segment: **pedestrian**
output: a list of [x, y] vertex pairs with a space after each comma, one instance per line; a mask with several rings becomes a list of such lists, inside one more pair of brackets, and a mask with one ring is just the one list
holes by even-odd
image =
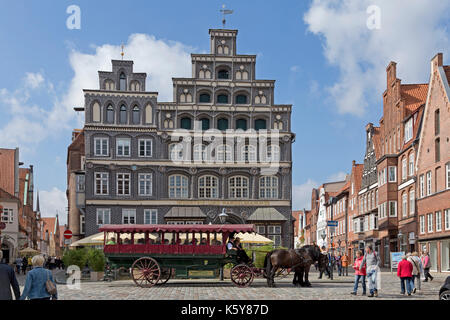
[[365, 251], [364, 257], [360, 266], [360, 271], [364, 267], [366, 267], [366, 271], [367, 275], [370, 294], [368, 297], [378, 297], [378, 290], [379, 286], [378, 283], [379, 271], [380, 259], [377, 253], [373, 249], [371, 245], [367, 245]]
[[404, 295], [405, 293], [405, 283], [406, 285], [406, 291], [409, 297], [410, 295], [411, 297], [413, 283], [412, 276], [413, 268], [413, 264], [407, 260], [407, 256], [405, 255], [406, 256], [402, 256], [402, 260], [398, 263], [397, 270], [397, 276], [400, 278], [401, 282], [401, 294]]
[[344, 275], [345, 272], [345, 276], [348, 276], [348, 272], [349, 258], [346, 252], [345, 251], [341, 257], [342, 275], [343, 277]]
[[11, 286], [12, 287], [16, 301], [20, 298], [20, 289], [14, 271], [14, 269], [7, 264], [2, 262], [3, 260], [3, 253], [0, 249], [0, 300], [12, 300]]
[[354, 288], [352, 292], [350, 293], [353, 295], [357, 295], [357, 291], [359, 283], [360, 279], [361, 280], [362, 288], [363, 290], [362, 295], [366, 295], [366, 269], [365, 265], [361, 270], [360, 267], [363, 259], [363, 255], [361, 250], [357, 250], [356, 253], [356, 258], [354, 263], [353, 268], [355, 271], [355, 275]]
[[47, 283], [49, 279], [56, 289], [56, 283], [54, 281], [53, 276], [51, 271], [44, 268], [43, 267], [45, 260], [42, 255], [38, 255], [33, 257], [32, 262], [33, 268], [27, 275], [24, 289], [21, 297], [19, 298], [22, 300], [28, 299], [31, 300], [44, 300], [57, 299], [57, 294], [56, 290], [54, 294], [49, 293], [47, 287]]
[[16, 270], [17, 274], [20, 274], [20, 272], [22, 268], [22, 259], [19, 257], [18, 256], [15, 262], [16, 264]]
[[27, 267], [30, 271], [32, 268], [32, 257], [30, 257], [32, 256], [28, 257], [27, 262]]
[[338, 271], [338, 276], [341, 276], [342, 274], [342, 265], [341, 256], [339, 252], [335, 254], [335, 263], [337, 267]]
[[23, 257], [22, 262], [22, 271], [25, 276], [26, 272], [28, 264], [28, 259], [25, 257]]
[[433, 275], [432, 277], [429, 271], [431, 266], [431, 264], [430, 257], [427, 251], [425, 249], [422, 254], [421, 259], [424, 270], [424, 274], [425, 278], [424, 282], [428, 282], [428, 279], [429, 277], [431, 282], [434, 278]]
[[412, 280], [413, 289], [412, 293], [416, 293], [416, 289], [422, 290], [421, 289], [421, 282], [420, 278], [423, 273], [423, 269], [421, 261], [418, 256], [418, 252], [413, 252], [412, 254], [408, 254], [407, 256], [407, 260], [413, 265]]
[[321, 249], [321, 253], [325, 255], [326, 255], [327, 259], [326, 266], [325, 270], [320, 270], [319, 275], [319, 279], [321, 279], [324, 271], [325, 271], [329, 279], [333, 280], [332, 269], [332, 264], [331, 260], [332, 256], [330, 253], [328, 253], [325, 246], [324, 245]]

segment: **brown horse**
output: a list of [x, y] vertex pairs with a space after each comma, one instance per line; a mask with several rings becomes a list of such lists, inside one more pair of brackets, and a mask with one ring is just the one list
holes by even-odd
[[267, 283], [269, 287], [274, 287], [274, 277], [278, 269], [283, 268], [291, 268], [295, 269], [301, 267], [305, 267], [312, 264], [312, 260], [307, 249], [291, 249], [287, 250], [283, 249], [276, 249], [266, 254], [264, 262], [264, 266], [266, 273]]
[[[305, 245], [299, 250], [306, 250], [311, 258], [311, 262], [309, 264], [307, 263], [295, 268], [294, 271], [295, 272], [293, 282], [294, 286], [299, 285], [303, 287], [311, 287], [311, 284], [308, 279], [309, 275], [310, 268], [313, 263], [318, 263], [318, 267], [320, 271], [325, 271], [328, 264], [327, 256], [321, 253], [320, 248], [316, 245]], [[304, 275], [304, 281], [302, 280]]]

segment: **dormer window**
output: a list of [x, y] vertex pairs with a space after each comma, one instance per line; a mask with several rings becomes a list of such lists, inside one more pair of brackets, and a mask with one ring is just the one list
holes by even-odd
[[229, 79], [229, 71], [225, 69], [222, 69], [218, 71], [218, 79]]
[[124, 73], [121, 73], [120, 76], [120, 81], [119, 85], [120, 89], [118, 90], [122, 91], [125, 91], [126, 89], [126, 77]]

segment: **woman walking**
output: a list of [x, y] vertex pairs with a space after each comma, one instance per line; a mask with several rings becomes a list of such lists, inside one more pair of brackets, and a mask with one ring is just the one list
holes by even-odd
[[434, 279], [429, 272], [429, 271], [431, 267], [431, 263], [430, 258], [427, 251], [425, 249], [422, 254], [421, 259], [424, 270], [425, 279], [424, 282], [425, 282], [429, 281], [428, 280], [429, 277], [431, 282]]
[[360, 269], [361, 264], [363, 259], [363, 255], [361, 250], [357, 250], [359, 251], [356, 251], [356, 258], [354, 263], [353, 268], [355, 271], [355, 275], [354, 288], [352, 292], [350, 293], [353, 295], [357, 295], [357, 291], [360, 279], [361, 281], [363, 290], [362, 295], [366, 295], [366, 269], [364, 265], [364, 267]]
[[27, 274], [25, 286], [21, 297], [19, 298], [22, 300], [28, 299], [31, 300], [44, 300], [57, 299], [56, 285], [53, 279], [53, 274], [49, 270], [42, 268], [45, 261], [44, 257], [41, 254], [32, 258], [33, 269]]
[[406, 285], [406, 291], [409, 297], [411, 294], [413, 289], [412, 288], [413, 284], [412, 280], [413, 264], [408, 261], [406, 256], [402, 256], [402, 262], [401, 260], [398, 264], [397, 271], [397, 276], [400, 278], [401, 282], [401, 294], [404, 295], [405, 293], [405, 283]]
[[421, 261], [418, 256], [418, 252], [413, 252], [412, 254], [408, 253], [407, 256], [407, 260], [413, 265], [412, 280], [413, 289], [412, 293], [416, 293], [416, 289], [422, 290], [421, 289], [421, 282], [420, 277], [422, 273], [423, 275], [423, 269]]

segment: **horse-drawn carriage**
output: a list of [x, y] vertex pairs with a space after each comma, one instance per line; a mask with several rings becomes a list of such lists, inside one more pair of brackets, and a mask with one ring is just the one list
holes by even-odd
[[[229, 224], [225, 225], [104, 225], [99, 230], [105, 233], [104, 242], [104, 252], [110, 268], [130, 270], [131, 277], [138, 287], [151, 287], [158, 284], [165, 284], [171, 278], [217, 277], [220, 269], [231, 262], [233, 266], [230, 272], [231, 281], [238, 287], [245, 287], [250, 285], [256, 277], [266, 277], [268, 273], [272, 282], [275, 276], [280, 275], [287, 266], [279, 266], [275, 269], [270, 267], [275, 263], [269, 263], [269, 269], [263, 268], [257, 268], [250, 264], [242, 263], [234, 250], [227, 250], [226, 244], [231, 235], [238, 233], [255, 232], [255, 225], [238, 225]], [[270, 261], [270, 253], [267, 254], [265, 262]]]

